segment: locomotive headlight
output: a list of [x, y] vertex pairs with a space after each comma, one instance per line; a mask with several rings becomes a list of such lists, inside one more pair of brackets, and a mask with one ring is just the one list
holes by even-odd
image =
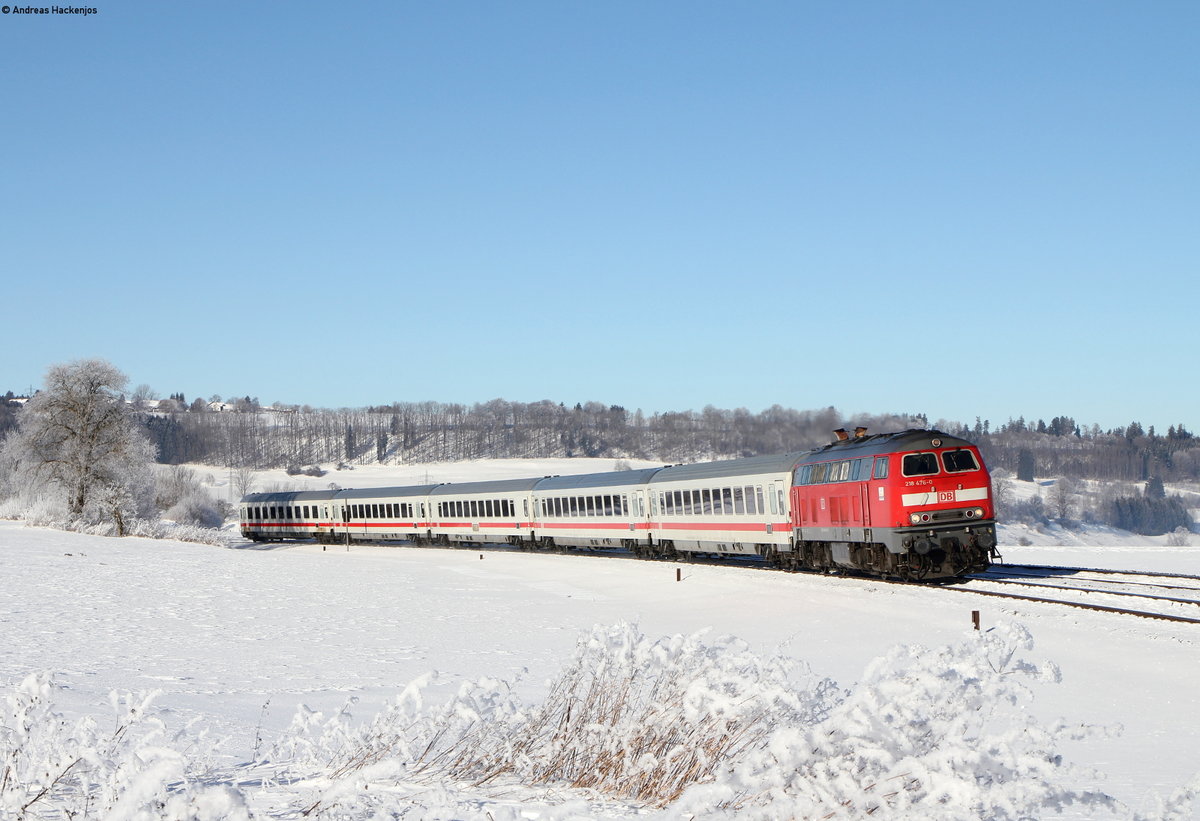
[[921, 515], [918, 513], [911, 513], [910, 516], [910, 522], [913, 524], [919, 524], [921, 520]]
[[974, 518], [976, 515], [976, 510], [967, 509], [965, 513], [966, 518]]
[[978, 518], [982, 518], [984, 516], [984, 512], [982, 508], [976, 508], [974, 512], [975, 512], [975, 516]]

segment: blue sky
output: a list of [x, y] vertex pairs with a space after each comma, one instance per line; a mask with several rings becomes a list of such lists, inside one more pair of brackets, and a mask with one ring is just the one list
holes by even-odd
[[933, 421], [1073, 416], [1079, 423], [1200, 426], [1195, 370], [1200, 266], [1200, 3], [508, 3], [98, 2], [92, 17], [0, 15], [0, 247], [5, 307], [0, 390], [38, 387], [49, 364], [101, 356], [161, 394], [240, 396], [333, 408], [406, 401], [597, 401], [646, 410], [833, 406], [851, 412], [925, 412]]

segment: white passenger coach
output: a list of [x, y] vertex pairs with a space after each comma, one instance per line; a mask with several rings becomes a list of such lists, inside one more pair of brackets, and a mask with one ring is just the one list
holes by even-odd
[[787, 548], [789, 537], [788, 487], [800, 454], [604, 473], [494, 481], [328, 491], [258, 493], [248, 495], [241, 504], [242, 534], [253, 540], [312, 539], [325, 543], [402, 542], [445, 544], [498, 543], [527, 547], [624, 548], [645, 556], [669, 556], [679, 552], [767, 555]]

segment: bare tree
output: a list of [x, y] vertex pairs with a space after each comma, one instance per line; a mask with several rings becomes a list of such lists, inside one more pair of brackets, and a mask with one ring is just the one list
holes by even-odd
[[110, 363], [95, 358], [50, 367], [44, 389], [29, 400], [19, 417], [17, 430], [5, 439], [0, 456], [18, 486], [27, 493], [56, 495], [72, 518], [111, 519], [123, 535], [128, 518], [147, 512], [152, 502], [152, 465], [155, 451], [121, 396], [128, 378]]
[[233, 488], [237, 498], [240, 499], [250, 494], [256, 482], [256, 478], [254, 470], [248, 466], [235, 468], [232, 475]]
[[1052, 489], [1050, 495], [1051, 510], [1056, 518], [1065, 523], [1073, 520], [1076, 504], [1073, 483], [1065, 477], [1057, 480]]

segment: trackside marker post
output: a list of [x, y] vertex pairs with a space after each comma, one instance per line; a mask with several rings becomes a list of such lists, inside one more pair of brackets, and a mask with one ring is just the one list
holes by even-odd
[[972, 610], [972, 620], [973, 626], [976, 631], [980, 630], [980, 611], [976, 610]]
[[681, 568], [677, 568], [676, 571], [676, 581], [679, 582], [682, 580], [681, 577]]

